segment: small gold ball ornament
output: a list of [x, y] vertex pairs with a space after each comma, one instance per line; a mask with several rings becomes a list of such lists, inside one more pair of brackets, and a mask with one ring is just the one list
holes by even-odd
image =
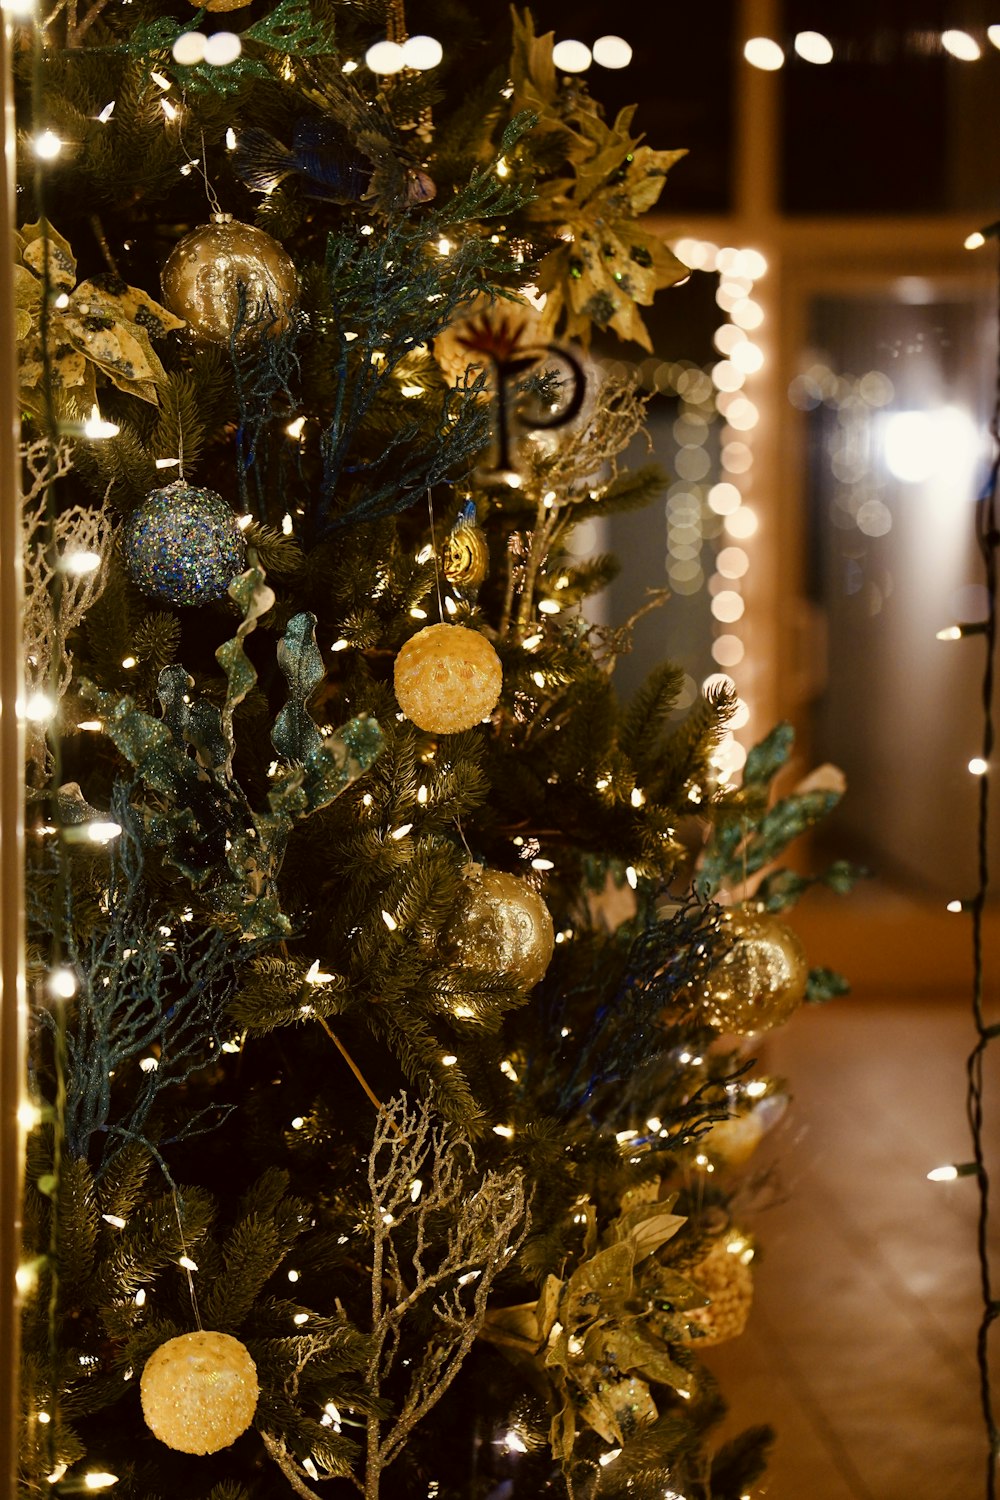
[[286, 327], [297, 297], [298, 287], [294, 264], [285, 249], [265, 231], [232, 219], [230, 215], [215, 215], [210, 223], [190, 232], [177, 243], [165, 263], [161, 277], [164, 299], [173, 312], [186, 320], [191, 336], [200, 343], [227, 343], [235, 332], [240, 342], [259, 335], [280, 333]]
[[425, 627], [405, 643], [397, 655], [394, 668], [394, 686], [400, 709], [418, 728], [435, 733], [456, 733], [470, 728], [482, 721], [496, 706], [502, 686], [502, 666], [494, 648], [480, 632], [458, 625], [440, 623]]
[[752, 1304], [753, 1290], [753, 1277], [749, 1266], [752, 1250], [744, 1236], [734, 1229], [716, 1241], [702, 1260], [686, 1275], [710, 1300], [706, 1307], [689, 1310], [684, 1315], [691, 1331], [685, 1341], [702, 1347], [718, 1344], [739, 1336], [744, 1330]]
[[140, 1389], [144, 1419], [156, 1437], [176, 1451], [200, 1455], [217, 1452], [233, 1443], [250, 1425], [255, 1414], [259, 1392], [256, 1365], [244, 1345], [236, 1338], [219, 1332], [199, 1331], [172, 1338], [155, 1350], [147, 1362], [141, 1378]]
[[448, 935], [464, 964], [473, 968], [501, 971], [528, 990], [536, 985], [545, 974], [554, 950], [554, 929], [551, 916], [545, 902], [525, 880], [508, 873], [473, 866], [468, 874], [469, 898], [460, 915], [451, 925]]
[[728, 1033], [748, 1035], [779, 1026], [787, 1021], [805, 997], [809, 968], [801, 942], [795, 933], [774, 914], [738, 907], [727, 909], [721, 920], [723, 935], [732, 947], [708, 973], [702, 996], [703, 1013], [710, 1024]]

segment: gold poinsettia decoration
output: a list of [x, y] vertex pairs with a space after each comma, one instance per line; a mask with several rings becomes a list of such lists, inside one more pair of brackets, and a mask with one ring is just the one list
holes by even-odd
[[47, 276], [49, 295], [47, 349], [53, 391], [66, 414], [87, 415], [96, 404], [98, 370], [121, 390], [157, 405], [157, 384], [167, 377], [150, 339], [186, 326], [143, 291], [108, 273], [77, 283], [76, 260], [68, 241], [52, 228], [36, 223], [23, 226], [15, 235], [16, 260], [14, 273], [19, 380], [23, 407], [36, 415], [44, 410], [43, 385], [46, 352], [43, 346], [42, 308]]
[[671, 1212], [674, 1199], [643, 1201], [641, 1191], [610, 1225], [599, 1246], [596, 1218], [592, 1205], [579, 1205], [578, 1212], [587, 1224], [581, 1260], [566, 1279], [548, 1275], [536, 1302], [489, 1310], [482, 1335], [528, 1365], [547, 1387], [553, 1413], [549, 1438], [554, 1457], [569, 1464], [581, 1424], [591, 1427], [604, 1441], [621, 1446], [659, 1416], [650, 1385], [668, 1386], [686, 1399], [691, 1393], [691, 1372], [672, 1357], [670, 1344], [682, 1342], [689, 1329], [684, 1309], [703, 1305], [708, 1299], [695, 1285], [660, 1262], [655, 1253], [688, 1221]]
[[536, 36], [530, 15], [514, 13], [511, 110], [531, 110], [538, 118], [531, 138], [540, 157], [560, 156], [568, 171], [554, 178], [538, 177], [535, 196], [525, 212], [533, 222], [546, 224], [558, 244], [541, 261], [537, 287], [548, 296], [543, 314], [547, 333], [588, 340], [593, 324], [652, 349], [652, 343], [638, 308], [652, 304], [655, 292], [684, 278], [689, 272], [658, 236], [641, 227], [637, 219], [657, 202], [669, 169], [686, 151], [655, 151], [630, 134], [635, 106], [621, 110], [610, 126], [580, 81], [561, 87], [552, 58], [553, 34]]

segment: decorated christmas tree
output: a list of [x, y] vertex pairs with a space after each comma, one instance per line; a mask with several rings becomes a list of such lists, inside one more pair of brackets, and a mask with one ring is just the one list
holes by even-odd
[[639, 387], [592, 356], [595, 329], [649, 348], [642, 310], [686, 270], [643, 221], [679, 152], [645, 145], [628, 110], [610, 121], [579, 79], [560, 78], [527, 13], [496, 14], [441, 2], [418, 17], [449, 45], [407, 32], [401, 0], [210, 0], [196, 13], [181, 0], [47, 0], [17, 33], [22, 223], [15, 243], [25, 500], [31, 1062], [24, 1279], [22, 1492], [246, 1500], [260, 1496], [472, 1497], [609, 1496], [739, 1500], [764, 1472], [766, 1428], [717, 1444], [723, 1402], [698, 1350], [740, 1332], [751, 1301], [753, 1234], [734, 1206], [742, 1166], [785, 1096], [755, 1064], [755, 1037], [841, 984], [808, 965], [783, 913], [812, 880], [779, 865], [780, 852], [838, 800], [823, 779], [774, 793], [792, 741], [783, 725], [750, 753], [738, 787], [712, 761], [732, 703], [724, 687], [677, 713], [683, 669], [661, 664], [629, 704], [618, 703], [612, 674], [631, 632], [587, 617], [615, 564], [568, 545], [578, 523], [652, 500], [664, 477], [621, 460], [645, 420]]

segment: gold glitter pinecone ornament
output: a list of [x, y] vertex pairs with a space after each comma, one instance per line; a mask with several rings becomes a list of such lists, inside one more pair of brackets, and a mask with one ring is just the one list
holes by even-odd
[[808, 973], [806, 954], [796, 934], [774, 914], [736, 907], [727, 909], [721, 920], [724, 938], [733, 945], [707, 975], [702, 995], [703, 1013], [710, 1024], [724, 1031], [745, 1036], [779, 1026], [788, 1020], [805, 996]]
[[394, 668], [394, 687], [401, 710], [418, 728], [435, 733], [456, 733], [470, 728], [482, 721], [497, 704], [502, 686], [502, 666], [494, 648], [480, 632], [462, 626], [441, 623], [425, 627], [405, 643], [397, 655]]
[[464, 964], [474, 968], [500, 971], [527, 989], [534, 987], [545, 974], [554, 949], [554, 930], [551, 915], [540, 895], [523, 879], [508, 873], [474, 866], [468, 873], [468, 901], [461, 913], [452, 923], [447, 934]]
[[215, 215], [210, 223], [190, 232], [177, 243], [165, 263], [161, 277], [164, 299], [173, 312], [187, 321], [192, 338], [201, 343], [226, 343], [235, 332], [241, 341], [263, 334], [279, 333], [287, 326], [299, 290], [294, 264], [285, 249], [266, 232], [232, 219], [230, 215]]
[[155, 1350], [147, 1362], [139, 1384], [144, 1419], [156, 1437], [176, 1451], [201, 1455], [216, 1452], [232, 1444], [251, 1424], [257, 1405], [259, 1390], [256, 1367], [246, 1347], [236, 1338], [219, 1332], [199, 1331], [172, 1338]]
[[708, 1306], [687, 1311], [685, 1315], [691, 1331], [686, 1341], [703, 1347], [724, 1342], [743, 1333], [750, 1311], [753, 1294], [753, 1278], [747, 1258], [751, 1252], [747, 1240], [738, 1231], [732, 1230], [714, 1243], [700, 1263], [687, 1273], [688, 1277], [710, 1300]]

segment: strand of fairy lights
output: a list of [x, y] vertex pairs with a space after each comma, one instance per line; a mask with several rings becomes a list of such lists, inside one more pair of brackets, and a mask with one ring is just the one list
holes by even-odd
[[[687, 238], [672, 246], [681, 260], [695, 269], [720, 275], [715, 299], [725, 318], [712, 338], [720, 357], [708, 371], [693, 373], [702, 377], [713, 416], [723, 421], [719, 481], [709, 486], [704, 498], [709, 511], [720, 521], [721, 537], [715, 556], [715, 570], [707, 581], [714, 634], [711, 652], [719, 670], [706, 677], [702, 690], [721, 685], [735, 690], [736, 685], [729, 672], [744, 660], [745, 646], [741, 625], [745, 612], [744, 587], [752, 563], [744, 545], [758, 531], [758, 515], [745, 499], [753, 463], [753, 439], [761, 412], [746, 390], [765, 363], [765, 353], [759, 338], [765, 319], [763, 307], [753, 296], [755, 283], [767, 272], [767, 261], [760, 251]], [[751, 722], [751, 709], [741, 696], [723, 739], [711, 758], [720, 783], [727, 781], [742, 768], [748, 751], [736, 734]], [[676, 495], [669, 498], [670, 522], [696, 522], [695, 513], [680, 515]], [[685, 454], [678, 454], [679, 470]]]
[[[986, 1500], [996, 1500], [1000, 1434], [993, 1403], [989, 1345], [991, 1326], [1000, 1314], [1000, 1300], [995, 1298], [989, 1254], [990, 1182], [984, 1143], [984, 1063], [989, 1044], [1000, 1036], [1000, 1022], [987, 1023], [984, 1002], [984, 975], [983, 928], [990, 877], [988, 833], [990, 777], [995, 740], [993, 703], [996, 668], [998, 557], [1000, 546], [998, 495], [1000, 488], [1000, 325], [998, 321], [997, 383], [990, 426], [994, 455], [989, 474], [976, 506], [976, 538], [984, 569], [987, 612], [985, 620], [950, 626], [938, 632], [938, 638], [948, 642], [981, 635], [985, 645], [981, 684], [982, 720], [981, 754], [969, 762], [968, 770], [978, 778], [977, 842], [977, 888], [971, 899], [949, 902], [949, 909], [971, 914], [973, 971], [972, 1004], [976, 1041], [967, 1061], [966, 1108], [972, 1144], [972, 1161], [936, 1167], [927, 1176], [933, 1181], [949, 1181], [961, 1177], [975, 1177], [978, 1191], [977, 1247], [982, 1307], [976, 1342], [981, 1407], [987, 1435]], [[967, 248], [977, 248], [989, 238], [1000, 240], [1000, 221], [967, 238]]]

